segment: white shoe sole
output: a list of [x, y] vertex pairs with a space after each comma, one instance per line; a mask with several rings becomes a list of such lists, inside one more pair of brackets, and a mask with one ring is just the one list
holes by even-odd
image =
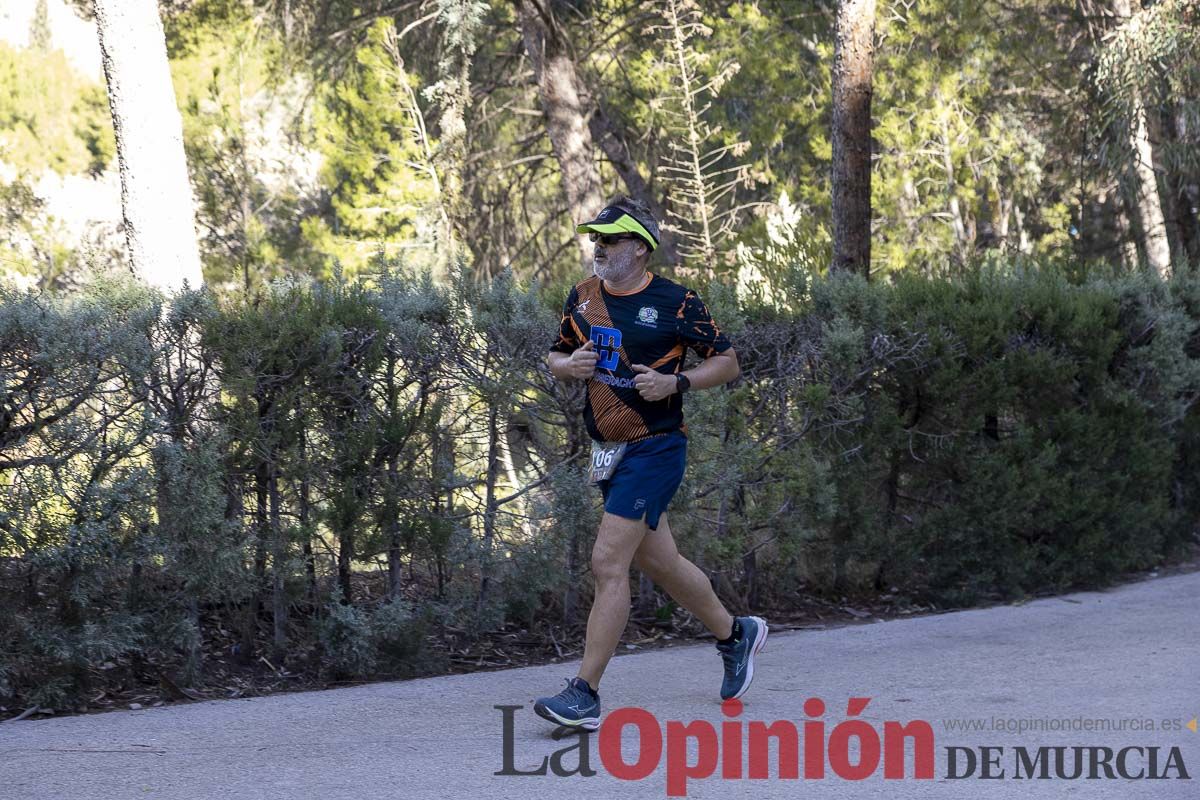
[[751, 617], [757, 624], [758, 629], [755, 641], [748, 659], [746, 668], [747, 674], [746, 679], [740, 690], [729, 699], [738, 699], [748, 690], [752, 682], [754, 674], [754, 659], [757, 654], [764, 649], [768, 631], [768, 626], [764, 619], [760, 617]]

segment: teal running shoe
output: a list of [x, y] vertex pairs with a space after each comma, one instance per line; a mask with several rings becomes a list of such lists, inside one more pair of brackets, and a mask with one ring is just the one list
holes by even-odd
[[716, 646], [724, 662], [724, 676], [720, 693], [722, 700], [739, 698], [748, 690], [754, 675], [754, 657], [763, 649], [768, 632], [768, 626], [763, 618], [755, 616], [736, 617], [741, 627], [741, 635], [732, 644], [724, 645], [718, 642]]
[[601, 706], [598, 695], [592, 695], [585, 681], [578, 677], [567, 679], [568, 685], [555, 696], [538, 698], [534, 705], [534, 711], [540, 716], [558, 725], [592, 731], [596, 730], [600, 723]]

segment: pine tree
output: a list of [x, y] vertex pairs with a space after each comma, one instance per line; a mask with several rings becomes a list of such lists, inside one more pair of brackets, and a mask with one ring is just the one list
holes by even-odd
[[38, 0], [30, 27], [30, 46], [35, 49], [43, 51], [50, 51], [52, 44], [52, 34], [49, 26], [47, 0]]
[[418, 264], [434, 261], [440, 187], [428, 164], [428, 141], [416, 140], [411, 110], [411, 77], [397, 58], [394, 23], [386, 18], [371, 25], [366, 42], [355, 52], [355, 62], [329, 90], [316, 118], [326, 184], [331, 187], [333, 215], [329, 229], [315, 224], [310, 235], [321, 240], [319, 246], [352, 270], [363, 267], [381, 247], [390, 253], [405, 248]]
[[[455, 230], [463, 228], [461, 221], [472, 212], [465, 205], [462, 170], [467, 154], [467, 116], [471, 102], [470, 71], [488, 5], [478, 0], [437, 0], [437, 19], [444, 31], [438, 68], [440, 80], [425, 89], [425, 98], [438, 102], [441, 110], [437, 128], [438, 146], [427, 152], [431, 166], [441, 177], [439, 189], [441, 218], [444, 231], [441, 266], [443, 277], [448, 276], [449, 266], [461, 252], [455, 243]], [[416, 127], [419, 110], [412, 96], [409, 108]], [[422, 138], [422, 142], [428, 145], [428, 138]]]
[[724, 242], [732, 235], [741, 208], [737, 204], [736, 191], [739, 185], [751, 185], [747, 166], [737, 160], [749, 150], [749, 141], [723, 141], [721, 128], [707, 123], [705, 116], [722, 87], [740, 68], [732, 58], [714, 66], [709, 55], [695, 47], [697, 38], [710, 36], [713, 30], [702, 21], [701, 10], [693, 0], [667, 0], [663, 25], [658, 28], [665, 39], [665, 53], [654, 66], [665, 74], [671, 88], [658, 104], [665, 117], [665, 124], [672, 137], [662, 168], [670, 199], [665, 227], [679, 236], [679, 256], [697, 263], [711, 273], [717, 269]]

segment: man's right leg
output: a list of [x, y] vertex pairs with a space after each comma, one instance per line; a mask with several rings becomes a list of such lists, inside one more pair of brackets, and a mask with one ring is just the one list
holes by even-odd
[[591, 566], [594, 582], [594, 598], [588, 622], [584, 656], [578, 675], [596, 690], [601, 677], [617, 646], [628, 621], [631, 599], [629, 580], [629, 571], [634, 554], [648, 529], [644, 519], [630, 519], [606, 512], [603, 516], [591, 556]]
[[648, 531], [634, 555], [634, 564], [663, 589], [677, 602], [700, 620], [720, 640], [729, 637], [732, 631], [733, 618], [718, 598], [708, 578], [698, 566], [678, 553], [664, 512], [659, 518], [656, 530]]
[[633, 555], [648, 529], [644, 519], [630, 519], [606, 512], [603, 517], [592, 552], [591, 565], [595, 587], [594, 598], [589, 616], [584, 656], [577, 677], [569, 680], [568, 685], [555, 696], [539, 698], [534, 705], [534, 712], [552, 722], [574, 728], [594, 730], [600, 726], [600, 701], [582, 686], [583, 681], [598, 693], [600, 679], [617, 646], [628, 620], [630, 605], [629, 569]]

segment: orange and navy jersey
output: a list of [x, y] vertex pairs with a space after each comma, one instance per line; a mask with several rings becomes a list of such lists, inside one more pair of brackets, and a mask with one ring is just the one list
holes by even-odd
[[676, 393], [654, 402], [643, 400], [635, 386], [633, 364], [642, 364], [667, 375], [681, 370], [686, 349], [690, 348], [704, 359], [732, 347], [729, 340], [712, 319], [706, 307], [695, 292], [661, 276], [648, 273], [642, 286], [627, 293], [611, 292], [595, 274], [574, 286], [563, 307], [559, 333], [550, 350], [570, 354], [590, 338], [599, 357], [594, 376], [588, 381], [584, 419], [590, 436], [599, 441], [635, 441], [678, 429], [687, 434], [682, 412], [682, 395]]

